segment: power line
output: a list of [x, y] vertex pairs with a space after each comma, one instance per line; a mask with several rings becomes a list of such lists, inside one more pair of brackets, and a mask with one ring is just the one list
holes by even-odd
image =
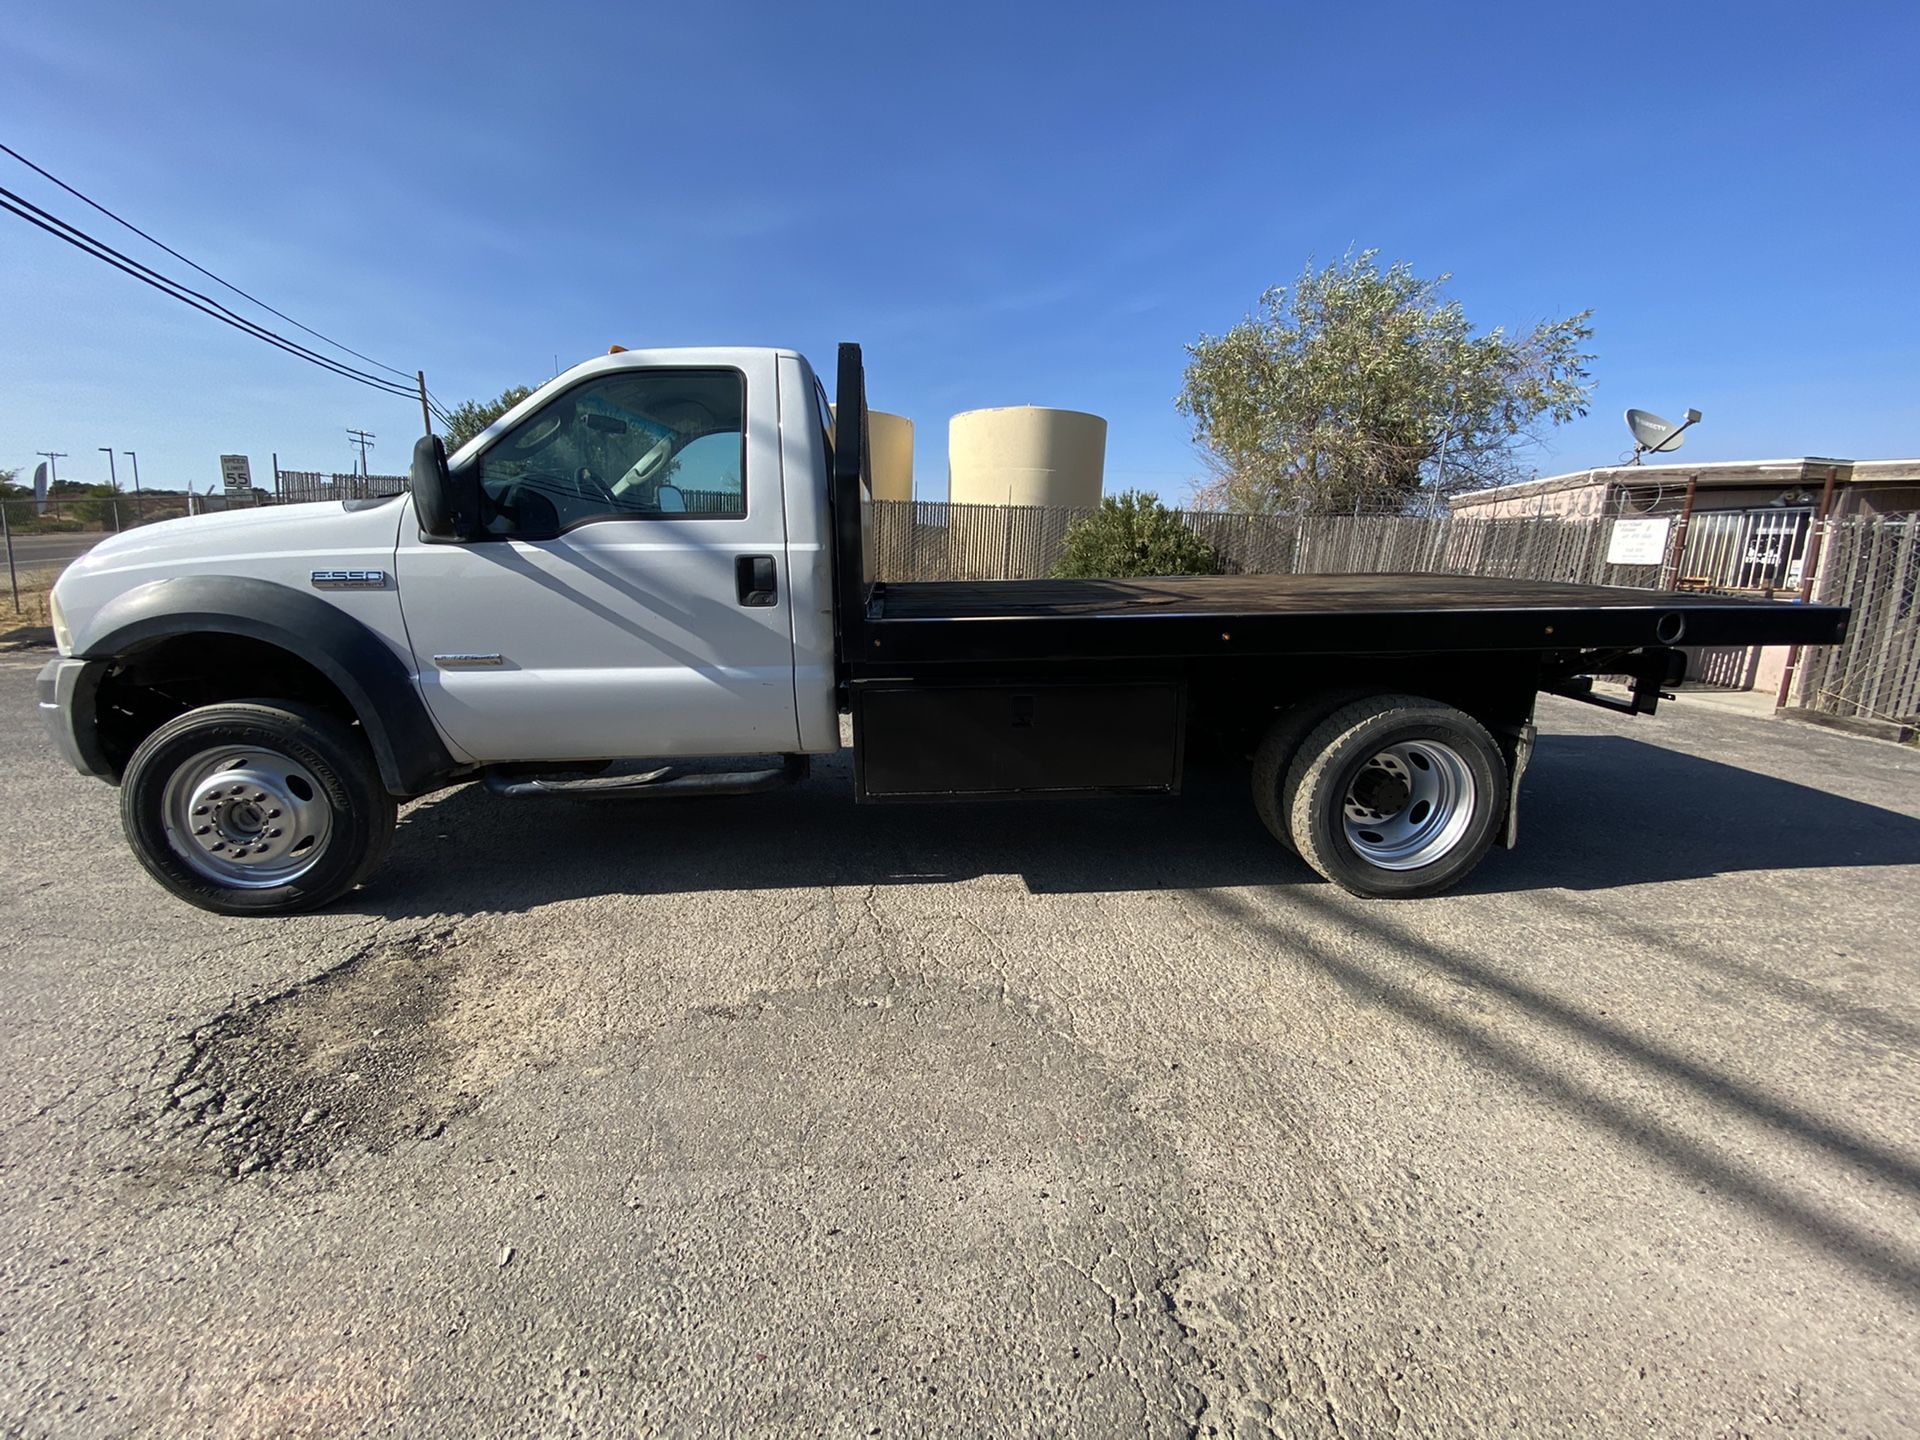
[[1, 142], [0, 150], [58, 187], [223, 287], [310, 335], [333, 347], [403, 379], [412, 379], [410, 374], [365, 355], [303, 324], [195, 262]]
[[159, 273], [0, 186], [0, 209], [5, 209], [59, 239], [218, 320], [339, 375], [394, 395], [411, 397], [413, 389], [359, 370], [266, 329], [197, 291]]
[[208, 296], [157, 271], [0, 186], [0, 206], [78, 248], [226, 323], [344, 376], [400, 395], [411, 391], [395, 382], [357, 369], [271, 331]]
[[[272, 331], [215, 300], [153, 269], [19, 196], [0, 187], [0, 206], [81, 250], [230, 325], [342, 376], [392, 394], [413, 397], [415, 389], [363, 372]], [[405, 380], [407, 373], [359, 352], [294, 319], [192, 260], [1, 142], [0, 151], [199, 273], [322, 342]], [[430, 414], [445, 426], [452, 421], [446, 406], [428, 391]]]

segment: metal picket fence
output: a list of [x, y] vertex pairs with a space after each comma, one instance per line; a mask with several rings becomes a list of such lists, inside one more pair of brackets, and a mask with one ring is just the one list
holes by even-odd
[[301, 472], [281, 469], [274, 476], [276, 498], [282, 503], [294, 503], [375, 498], [399, 494], [407, 488], [408, 480], [405, 475], [378, 475], [350, 473]]

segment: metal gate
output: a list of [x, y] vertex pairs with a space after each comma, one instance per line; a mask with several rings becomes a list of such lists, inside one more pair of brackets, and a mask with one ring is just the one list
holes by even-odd
[[1695, 513], [1688, 522], [1684, 555], [1680, 566], [1679, 585], [1682, 589], [1767, 592], [1798, 587], [1814, 512], [1808, 507], [1770, 507], [1756, 510]]

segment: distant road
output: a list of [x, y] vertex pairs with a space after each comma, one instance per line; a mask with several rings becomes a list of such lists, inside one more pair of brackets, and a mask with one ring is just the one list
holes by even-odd
[[106, 536], [101, 532], [80, 532], [76, 533], [40, 535], [18, 535], [11, 537], [15, 565], [24, 569], [63, 565], [79, 557]]

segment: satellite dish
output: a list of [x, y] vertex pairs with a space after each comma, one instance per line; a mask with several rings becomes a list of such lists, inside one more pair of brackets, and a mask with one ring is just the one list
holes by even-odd
[[1655, 453], [1665, 453], [1678, 449], [1683, 442], [1681, 427], [1649, 411], [1630, 408], [1625, 413], [1626, 422], [1640, 450]]
[[1689, 408], [1684, 423], [1677, 425], [1652, 412], [1630, 407], [1625, 413], [1625, 421], [1635, 441], [1634, 463], [1638, 463], [1642, 453], [1666, 454], [1676, 451], [1684, 444], [1684, 431], [1701, 419], [1701, 411]]

